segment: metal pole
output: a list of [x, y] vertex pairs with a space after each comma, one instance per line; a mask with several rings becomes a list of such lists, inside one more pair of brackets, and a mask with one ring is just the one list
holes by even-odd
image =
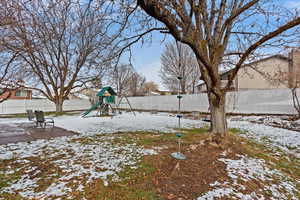
[[180, 84], [182, 77], [178, 76], [177, 79], [178, 77], [178, 97], [177, 95], [178, 101], [178, 115], [177, 113], [178, 121], [178, 129], [180, 132], [177, 136], [178, 136], [178, 151], [180, 155], [181, 153], [181, 147], [180, 149], [181, 145], [180, 140], [181, 135], [181, 97], [182, 97], [180, 93], [180, 89], [181, 83]]
[[[181, 139], [182, 135], [181, 130], [181, 116], [182, 118], [181, 111], [181, 97], [182, 99], [181, 92], [181, 81], [183, 77], [181, 77], [181, 70], [178, 71], [180, 71], [180, 73], [178, 77], [177, 76], [178, 82], [178, 89], [177, 93], [178, 103], [178, 109], [177, 113], [178, 123], [178, 131], [181, 131], [175, 135], [178, 137], [178, 152], [175, 152], [170, 155], [176, 159], [183, 160], [187, 159], [185, 155], [181, 153]], [[176, 39], [176, 43], [178, 52], [179, 59], [178, 57], [179, 65], [179, 70], [181, 68], [181, 46], [178, 45], [178, 41]], [[182, 38], [182, 34], [180, 37], [180, 41]]]
[[[178, 80], [178, 87], [179, 85], [178, 90], [178, 98], [179, 96], [178, 101], [178, 114], [180, 117], [181, 111], [181, 105], [180, 90], [180, 86], [181, 84], [180, 83], [181, 79], [180, 78], [182, 77], [178, 77], [179, 82]], [[181, 123], [180, 119], [182, 118], [178, 117], [178, 127], [180, 131], [181, 127]]]

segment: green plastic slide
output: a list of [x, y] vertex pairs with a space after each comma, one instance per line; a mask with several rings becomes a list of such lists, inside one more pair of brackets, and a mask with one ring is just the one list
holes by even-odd
[[100, 106], [101, 106], [102, 103], [100, 102], [98, 102], [95, 104], [90, 108], [82, 114], [82, 117], [84, 117], [90, 113], [91, 111], [95, 110]]

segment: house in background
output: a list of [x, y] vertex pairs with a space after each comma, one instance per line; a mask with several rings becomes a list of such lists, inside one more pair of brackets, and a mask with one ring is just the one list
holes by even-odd
[[[231, 86], [230, 90], [249, 90], [256, 89], [254, 90], [263, 89], [279, 89], [288, 88], [288, 84], [284, 84], [276, 79], [276, 74], [281, 73], [285, 73], [290, 75], [288, 81], [290, 85], [294, 82], [292, 74], [293, 75], [298, 69], [298, 73], [300, 69], [300, 50], [292, 50], [288, 57], [281, 55], [274, 55], [251, 63], [244, 65], [239, 71], [236, 77], [233, 81], [232, 88]], [[232, 72], [232, 70], [221, 73], [221, 83], [224, 88]], [[206, 92], [206, 86], [202, 80], [197, 86], [198, 92]]]
[[7, 99], [5, 98], [9, 99], [20, 100], [32, 99], [32, 90], [23, 88], [21, 87], [22, 88], [14, 89], [13, 89], [9, 91], [3, 91], [6, 89], [0, 88], [0, 99]]

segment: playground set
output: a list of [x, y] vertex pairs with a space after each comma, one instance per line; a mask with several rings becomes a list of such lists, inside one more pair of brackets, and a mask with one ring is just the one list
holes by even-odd
[[[97, 112], [96, 116], [108, 116], [111, 110], [112, 116], [117, 114], [118, 113], [122, 114], [121, 113], [119, 106], [121, 104], [122, 100], [126, 100], [126, 102], [129, 106], [131, 112], [135, 115], [135, 114], [127, 97], [125, 96], [121, 96], [118, 103], [116, 103], [116, 97], [117, 93], [111, 88], [113, 87], [104, 87], [98, 92], [96, 96], [99, 97], [97, 102], [89, 109], [82, 114], [82, 117], [85, 117], [92, 112], [92, 111], [97, 110]], [[176, 152], [171, 153], [171, 156], [176, 159], [181, 160], [185, 160], [186, 156], [182, 153], [181, 152], [181, 139], [184, 135], [180, 132], [176, 132], [176, 136], [178, 140], [178, 151]], [[181, 131], [181, 118], [183, 117], [181, 113], [181, 101], [183, 97], [180, 93], [179, 89], [178, 91], [178, 96], [177, 94], [178, 104], [178, 113], [176, 116], [178, 119], [178, 130]], [[182, 77], [177, 77], [179, 84]]]
[[101, 89], [96, 95], [98, 98], [97, 102], [93, 105], [86, 111], [82, 114], [82, 117], [86, 117], [93, 111], [97, 110], [96, 116], [108, 116], [111, 112], [112, 116], [113, 116], [119, 113], [120, 115], [121, 113], [121, 112], [119, 108], [120, 104], [122, 104], [122, 100], [125, 100], [126, 102], [129, 106], [130, 111], [135, 115], [135, 113], [132, 109], [131, 105], [127, 97], [125, 96], [121, 96], [119, 99], [118, 103], [116, 103], [116, 99], [117, 93], [112, 89], [113, 88], [109, 86]]

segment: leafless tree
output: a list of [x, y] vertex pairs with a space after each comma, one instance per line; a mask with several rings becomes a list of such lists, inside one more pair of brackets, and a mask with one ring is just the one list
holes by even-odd
[[7, 0], [1, 0], [0, 3], [0, 24], [1, 28], [3, 26], [10, 25], [14, 23], [14, 14], [15, 9], [12, 9], [13, 4], [11, 4], [11, 1]]
[[0, 103], [4, 102], [5, 101], [11, 97], [13, 91], [17, 90], [19, 88], [24, 86], [24, 82], [22, 80], [22, 76], [23, 78], [20, 67], [21, 68], [18, 64], [19, 63], [14, 62], [18, 57], [18, 55], [14, 54], [10, 54], [10, 53], [6, 51], [2, 52], [0, 49]]
[[[227, 132], [227, 125], [225, 107], [225, 100], [226, 92], [231, 86], [234, 79], [242, 65], [258, 53], [264, 52], [267, 47], [269, 51], [294, 39], [296, 28], [300, 23], [300, 19], [299, 14], [285, 8], [279, 7], [277, 1], [253, 0], [199, 0], [201, 1], [189, 0], [172, 1], [166, 0], [137, 0], [137, 4], [149, 15], [161, 22], [168, 28], [168, 32], [177, 40], [190, 46], [196, 56], [201, 73], [202, 78], [207, 86], [208, 96], [211, 114], [211, 129], [217, 142], [221, 142]], [[230, 66], [234, 68], [225, 87], [221, 87], [221, 80], [219, 72], [224, 66], [225, 61], [229, 60]]]
[[[21, 66], [20, 66], [18, 62], [14, 62], [18, 59], [18, 53], [16, 52], [12, 52], [7, 49], [0, 41], [0, 103], [1, 103], [6, 100], [11, 96], [13, 90], [15, 90], [22, 86], [23, 86], [22, 77], [22, 73], [20, 73]], [[0, 1], [0, 28], [3, 29], [7, 27], [8, 26], [13, 26], [14, 24], [14, 14], [13, 9], [11, 9], [9, 5], [9, 1], [5, 0]], [[0, 32], [0, 37], [2, 40], [5, 35], [4, 31]]]
[[89, 82], [102, 77], [106, 70], [121, 52], [119, 46], [124, 44], [122, 33], [126, 29], [129, 12], [119, 12], [120, 6], [116, 6], [114, 2], [110, 2], [103, 0], [94, 1], [76, 0], [36, 0], [28, 1], [26, 4], [21, 0], [13, 2], [20, 7], [15, 20], [16, 25], [10, 26], [4, 31], [8, 32], [2, 41], [10, 51], [18, 53], [26, 70], [27, 80], [27, 84], [31, 85], [31, 88], [39, 91], [51, 101], [56, 104], [56, 111], [62, 111], [63, 104], [72, 90], [82, 87]]
[[150, 81], [149, 82], [145, 82], [143, 86], [143, 91], [144, 95], [148, 95], [152, 93], [150, 92], [155, 92], [159, 91], [159, 87], [158, 84], [154, 83], [156, 82]]
[[133, 69], [132, 65], [128, 64], [121, 64], [117, 66], [116, 66], [114, 70], [113, 69], [110, 76], [111, 76], [110, 84], [114, 87], [116, 88], [118, 96], [120, 96], [124, 95], [128, 92], [129, 86], [129, 84], [134, 73], [134, 69]]
[[143, 89], [146, 82], [146, 78], [137, 72], [135, 71], [132, 75], [129, 84], [128, 96], [140, 96], [144, 95], [144, 93]]
[[118, 96], [124, 96], [122, 95], [131, 96], [137, 96], [141, 95], [141, 91], [144, 83], [145, 83], [145, 78], [135, 71], [135, 70], [132, 65], [128, 64], [120, 64], [113, 70], [110, 76], [111, 78], [110, 84], [117, 89]]
[[195, 56], [193, 52], [189, 46], [183, 44], [177, 43], [167, 43], [165, 47], [165, 51], [163, 53], [161, 57], [161, 64], [160, 77], [162, 78], [163, 84], [173, 91], [178, 89], [178, 81], [177, 77], [183, 77], [180, 81], [180, 87], [181, 93], [185, 94], [187, 92], [194, 93], [195, 89], [196, 83], [200, 78], [200, 74], [197, 61]]

